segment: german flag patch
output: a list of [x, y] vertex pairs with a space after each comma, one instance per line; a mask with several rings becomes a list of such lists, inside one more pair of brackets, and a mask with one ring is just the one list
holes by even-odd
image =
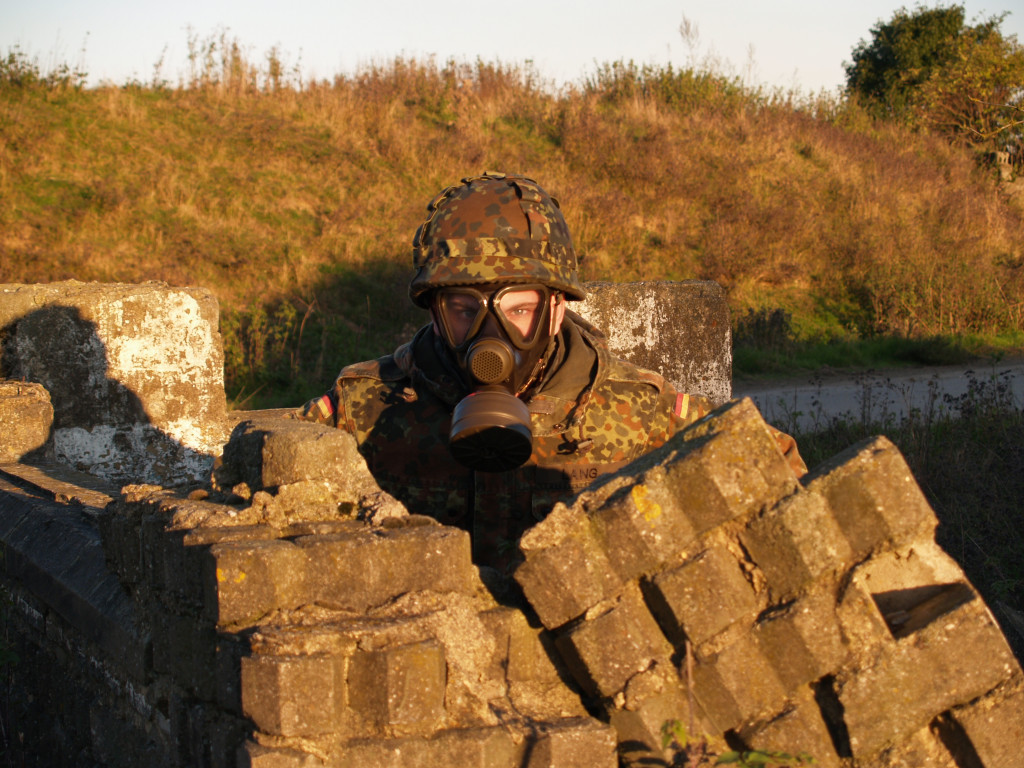
[[683, 393], [678, 393], [676, 398], [674, 410], [675, 414], [681, 418], [685, 419], [689, 410], [689, 402], [690, 398], [689, 394]]

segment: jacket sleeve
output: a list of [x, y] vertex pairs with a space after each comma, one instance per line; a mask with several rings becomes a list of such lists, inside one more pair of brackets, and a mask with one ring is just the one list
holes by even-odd
[[[292, 412], [292, 418], [319, 423], [335, 427], [339, 425], [338, 412], [339, 408], [338, 385], [322, 396], [309, 401]], [[344, 419], [340, 422], [344, 425]]]

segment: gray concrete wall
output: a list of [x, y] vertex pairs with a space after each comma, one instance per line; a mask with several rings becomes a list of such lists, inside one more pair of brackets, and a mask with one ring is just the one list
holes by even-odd
[[731, 398], [732, 363], [730, 314], [724, 291], [716, 282], [692, 280], [679, 282], [587, 283], [587, 300], [570, 305], [572, 309], [606, 333], [611, 352], [642, 367], [660, 372], [680, 391], [707, 396], [718, 406]]
[[0, 285], [0, 378], [39, 383], [50, 392], [53, 408], [51, 447], [57, 460], [118, 482], [144, 481], [170, 483], [205, 477], [226, 438], [223, 363], [217, 302], [209, 290], [171, 287], [157, 282], [140, 285], [84, 283], [71, 281], [40, 285]]

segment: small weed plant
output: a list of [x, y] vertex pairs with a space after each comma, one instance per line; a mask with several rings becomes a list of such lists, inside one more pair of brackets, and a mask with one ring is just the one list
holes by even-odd
[[739, 768], [786, 768], [792, 766], [807, 766], [816, 764], [813, 758], [806, 754], [792, 755], [781, 751], [747, 750], [734, 750], [716, 747], [711, 739], [704, 737], [694, 738], [689, 736], [686, 726], [676, 720], [669, 720], [662, 725], [662, 748], [669, 751], [672, 757], [670, 765], [674, 768], [702, 768], [709, 766], [730, 765]]

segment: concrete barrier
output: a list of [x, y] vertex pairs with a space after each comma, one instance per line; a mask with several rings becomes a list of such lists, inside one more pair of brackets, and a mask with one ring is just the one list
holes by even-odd
[[[68, 455], [49, 428], [46, 392], [38, 385], [0, 386], [0, 417], [26, 409], [26, 428], [8, 439], [8, 456], [40, 460], [0, 463], [0, 525], [8, 646], [0, 646], [0, 662], [12, 676], [3, 733], [21, 736], [3, 746], [28, 765], [180, 766], [261, 768], [437, 765], [570, 768], [671, 764], [661, 740], [665, 724], [676, 720], [731, 748], [810, 752], [818, 765], [849, 768], [915, 765], [999, 768], [1016, 764], [1024, 731], [1024, 675], [987, 608], [959, 568], [934, 542], [934, 516], [897, 449], [882, 437], [854, 446], [798, 482], [750, 400], [729, 402], [664, 445], [557, 507], [518, 542], [526, 562], [514, 573], [523, 597], [471, 562], [468, 535], [383, 498], [351, 440], [342, 433], [263, 412], [241, 419], [209, 479], [180, 485], [116, 484], [45, 459], [50, 438], [59, 457]], [[31, 358], [33, 325], [13, 322], [22, 370], [46, 372], [56, 364]], [[59, 389], [53, 405], [54, 425], [67, 417]], [[117, 404], [126, 402], [118, 386], [100, 386]]]

